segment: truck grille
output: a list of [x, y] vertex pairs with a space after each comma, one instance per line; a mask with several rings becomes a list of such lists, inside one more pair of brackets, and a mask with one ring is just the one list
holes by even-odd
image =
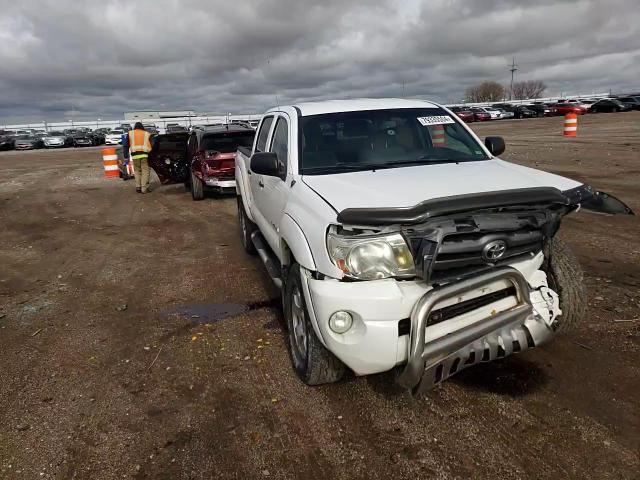
[[[441, 282], [465, 276], [536, 255], [543, 249], [545, 239], [544, 226], [547, 219], [542, 213], [534, 212], [500, 214], [480, 214], [461, 218], [435, 219], [418, 227], [405, 227], [404, 232], [411, 246], [418, 276], [428, 281]], [[487, 249], [496, 244], [501, 246], [499, 255], [491, 256]]]
[[458, 233], [449, 235], [443, 238], [433, 263], [433, 272], [477, 265], [483, 266], [490, 262], [484, 259], [482, 253], [485, 246], [491, 242], [501, 240], [506, 243], [506, 251], [498, 261], [501, 262], [523, 254], [539, 252], [542, 248], [543, 234], [537, 230], [522, 230], [511, 232], [489, 233]]

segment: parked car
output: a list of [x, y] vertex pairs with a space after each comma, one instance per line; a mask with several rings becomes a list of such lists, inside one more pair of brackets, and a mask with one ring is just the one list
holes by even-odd
[[589, 110], [590, 110], [591, 105], [597, 102], [600, 99], [579, 99], [582, 105]]
[[470, 108], [466, 107], [457, 106], [455, 107], [451, 107], [451, 110], [462, 120], [466, 123], [472, 123], [475, 119], [474, 112]]
[[474, 121], [487, 121], [491, 120], [491, 116], [490, 113], [486, 112], [485, 110], [478, 107], [472, 107], [471, 110], [474, 114]]
[[92, 136], [87, 133], [77, 132], [72, 135], [72, 147], [87, 147], [94, 146], [94, 140]]
[[[505, 144], [501, 137], [487, 137], [483, 144], [473, 131], [434, 102], [399, 99], [327, 101], [280, 107], [267, 112], [258, 129], [252, 149], [238, 149], [236, 164], [240, 240], [248, 253], [258, 253], [275, 285], [282, 289], [283, 312], [293, 368], [304, 383], [311, 385], [340, 381], [348, 367], [358, 376], [399, 369], [399, 383], [415, 392], [425, 391], [470, 365], [497, 359], [543, 344], [560, 331], [575, 327], [585, 316], [587, 296], [579, 264], [565, 243], [554, 237], [562, 217], [581, 208], [609, 212], [632, 213], [624, 203], [571, 179], [500, 160]], [[433, 137], [443, 131], [446, 143], [436, 143]]]
[[616, 99], [611, 98], [609, 99], [603, 99], [591, 105], [590, 112], [595, 113], [608, 112], [606, 113], [615, 112], [619, 112], [628, 111], [632, 108]]
[[538, 117], [551, 116], [555, 115], [555, 109], [548, 104], [538, 103], [534, 103], [524, 106], [529, 110], [533, 111]]
[[157, 128], [155, 125], [143, 124], [143, 128], [152, 135], [156, 135], [159, 133]]
[[72, 145], [72, 141], [71, 137], [67, 136], [62, 132], [57, 131], [53, 131], [43, 138], [44, 148], [58, 148], [67, 147]]
[[108, 145], [120, 145], [122, 142], [122, 136], [124, 135], [125, 131], [121, 129], [114, 129], [109, 132], [109, 133], [105, 135], [105, 144]]
[[493, 108], [498, 111], [500, 115], [498, 119], [510, 119], [514, 118], [514, 112], [510, 110], [506, 110], [502, 108], [497, 108]]
[[152, 150], [149, 155], [149, 165], [157, 174], [161, 184], [182, 183], [188, 187], [189, 183], [190, 169], [187, 162], [187, 144], [189, 137], [188, 132], [179, 132], [175, 133], [161, 134], [154, 138], [152, 144]]
[[496, 120], [501, 118], [501, 114], [500, 111], [492, 107], [476, 107], [484, 111], [487, 113], [489, 113], [491, 121], [492, 120]]
[[229, 125], [225, 127], [215, 127], [192, 132], [189, 138], [187, 150], [187, 162], [190, 167], [189, 187], [194, 200], [201, 200], [204, 196], [205, 190], [209, 189], [222, 193], [235, 192], [235, 155], [238, 148], [251, 148], [256, 133], [252, 128], [238, 125]]
[[640, 110], [640, 97], [631, 96], [628, 96], [624, 97], [617, 97], [616, 100], [617, 100], [632, 110]]
[[513, 118], [521, 119], [522, 118], [529, 118], [537, 116], [537, 113], [533, 111], [522, 105], [504, 104], [498, 104], [493, 106], [511, 113]]
[[40, 138], [29, 135], [21, 135], [16, 137], [14, 145], [16, 150], [24, 150], [39, 149], [44, 147], [44, 141]]
[[566, 102], [568, 103], [558, 103], [553, 106], [553, 110], [555, 115], [565, 115], [569, 113], [574, 113], [577, 115], [582, 115], [587, 113], [587, 109], [581, 106]]
[[132, 129], [132, 127], [130, 123], [121, 123], [119, 129], [120, 129], [126, 132], [127, 132]]
[[183, 126], [176, 124], [170, 124], [166, 126], [166, 133], [173, 133], [188, 132], [187, 128]]
[[15, 149], [15, 137], [12, 135], [8, 134], [4, 131], [0, 136], [0, 150], [11, 150]]

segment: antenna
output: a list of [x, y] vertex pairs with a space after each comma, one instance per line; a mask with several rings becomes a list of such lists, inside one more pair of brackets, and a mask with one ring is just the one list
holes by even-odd
[[276, 93], [275, 98], [276, 102], [276, 106], [278, 109], [278, 110], [280, 109], [278, 96]]
[[403, 79], [402, 86], [402, 98], [406, 97], [405, 96], [405, 82]]
[[510, 94], [509, 99], [512, 100], [513, 96], [513, 91], [514, 75], [517, 70], [518, 70], [517, 65], [515, 62], [515, 57], [513, 57], [511, 68], [510, 70], [511, 74]]

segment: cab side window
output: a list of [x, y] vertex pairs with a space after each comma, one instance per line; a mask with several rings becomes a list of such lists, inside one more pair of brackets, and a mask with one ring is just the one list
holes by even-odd
[[273, 116], [269, 116], [264, 118], [261, 124], [260, 129], [257, 135], [257, 139], [255, 151], [258, 152], [262, 152], [266, 151], [266, 146], [270, 128], [274, 118]]
[[288, 125], [286, 119], [283, 117], [279, 117], [277, 121], [272, 139], [270, 151], [271, 152], [276, 154], [278, 161], [278, 171], [281, 178], [285, 178], [287, 171], [287, 166], [289, 146], [288, 145]]

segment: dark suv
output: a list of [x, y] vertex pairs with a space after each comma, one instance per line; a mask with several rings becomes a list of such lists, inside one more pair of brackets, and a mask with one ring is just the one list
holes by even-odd
[[190, 167], [190, 174], [187, 180], [187, 184], [194, 200], [201, 200], [204, 196], [205, 189], [210, 189], [221, 193], [226, 192], [235, 192], [235, 158], [236, 150], [240, 147], [252, 148], [255, 134], [253, 129], [237, 125], [230, 125], [218, 127], [210, 127], [203, 130], [194, 130], [189, 137], [187, 148], [187, 162]]

